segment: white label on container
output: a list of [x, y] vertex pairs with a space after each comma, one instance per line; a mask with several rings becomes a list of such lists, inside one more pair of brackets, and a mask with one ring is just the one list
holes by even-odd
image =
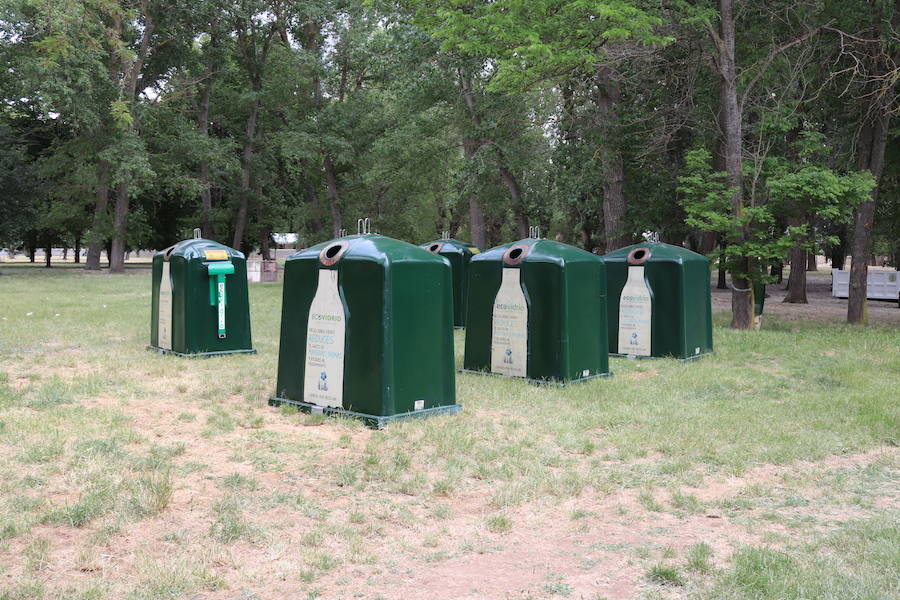
[[217, 300], [218, 328], [220, 331], [225, 329], [225, 283], [220, 281], [217, 285], [217, 292], [218, 296]]
[[320, 268], [317, 289], [311, 305], [308, 319], [304, 384], [304, 402], [323, 407], [341, 408], [343, 403], [343, 388], [345, 337], [346, 324], [344, 307], [338, 290], [338, 271]]
[[421, 400], [415, 400], [414, 403], [414, 410], [418, 411], [419, 410], [423, 410], [424, 408], [424, 400], [420, 399]]
[[511, 376], [526, 377], [527, 369], [528, 325], [528, 305], [520, 281], [520, 268], [503, 268], [501, 284], [494, 301], [492, 317], [491, 360], [491, 372]]
[[618, 352], [622, 354], [638, 356], [651, 356], [651, 325], [652, 303], [649, 289], [644, 279], [644, 266], [628, 266], [628, 277], [620, 295], [619, 309]]
[[170, 273], [170, 264], [167, 260], [162, 262], [162, 272], [159, 289], [158, 304], [157, 327], [157, 343], [159, 348], [172, 350], [172, 288]]

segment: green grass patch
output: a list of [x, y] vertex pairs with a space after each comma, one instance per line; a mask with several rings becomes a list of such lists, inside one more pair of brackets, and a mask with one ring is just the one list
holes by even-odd
[[[822, 501], [875, 515], [879, 499], [896, 493], [896, 464], [804, 472], [803, 481], [775, 482], [708, 506], [684, 490], [701, 485], [707, 476], [739, 475], [756, 466], [853, 454], [900, 444], [900, 352], [896, 327], [858, 327], [766, 317], [762, 332], [732, 332], [723, 313], [715, 314], [715, 353], [693, 363], [610, 359], [615, 376], [566, 387], [538, 387], [518, 380], [457, 374], [457, 400], [466, 410], [453, 416], [394, 423], [382, 432], [362, 432], [357, 421], [297, 413], [295, 407], [268, 408], [265, 400], [274, 393], [282, 286], [251, 285], [252, 326], [258, 354], [187, 360], [147, 352], [150, 304], [148, 271], [132, 271], [122, 276], [100, 276], [73, 269], [0, 268], [5, 321], [0, 326], [0, 541], [27, 536], [38, 522], [90, 528], [107, 541], [141, 518], [169, 510], [173, 488], [207, 476], [225, 497], [208, 509], [209, 539], [180, 541], [197, 548], [243, 540], [257, 545], [269, 540], [252, 515], [271, 506], [288, 507], [311, 526], [302, 541], [310, 561], [321, 555], [352, 564], [350, 545], [376, 562], [381, 573], [398, 573], [432, 531], [423, 532], [391, 563], [372, 550], [384, 531], [413, 531], [427, 524], [450, 528], [461, 514], [458, 500], [480, 499], [481, 529], [498, 535], [511, 531], [516, 506], [560, 514], [572, 529], [593, 527], [595, 519], [645, 520], [666, 511], [685, 517], [712, 508], [751, 527], [773, 523], [791, 534], [764, 547], [739, 550], [734, 560], [714, 569], [709, 547], [699, 543], [679, 557], [660, 557], [652, 543], [642, 561], [672, 570], [687, 581], [683, 590], [668, 590], [664, 572], [657, 573], [653, 594], [692, 592], [695, 581], [713, 597], [754, 598], [783, 593], [787, 600], [818, 570], [833, 570], [810, 588], [824, 597], [890, 597], [898, 589], [888, 567], [897, 534], [885, 525], [842, 529], [833, 542], [817, 533], [836, 524], [808, 517]], [[152, 562], [122, 588], [134, 598], [191, 597], [218, 585], [211, 570]], [[638, 498], [641, 508], [596, 515], [571, 509], [622, 491]], [[491, 551], [499, 538], [489, 535], [450, 540], [429, 551], [436, 561], [445, 553]], [[195, 442], [235, 463], [223, 470], [192, 447]], [[140, 417], [159, 402], [173, 408], [146, 425]], [[455, 332], [456, 366], [461, 366], [465, 331]], [[28, 579], [0, 593], [27, 597]], [[324, 562], [307, 566], [316, 578], [329, 571]], [[343, 518], [333, 508], [349, 498], [353, 503]], [[273, 473], [284, 479], [268, 490]]]
[[728, 598], [736, 600], [754, 600], [768, 598], [778, 598], [784, 600], [804, 600], [810, 598], [840, 598], [844, 600], [860, 600], [896, 598], [900, 593], [900, 513], [892, 512], [877, 518], [850, 522], [843, 525], [835, 532], [812, 541], [781, 549], [766, 546], [742, 548], [732, 558], [732, 565], [703, 593], [702, 598]]

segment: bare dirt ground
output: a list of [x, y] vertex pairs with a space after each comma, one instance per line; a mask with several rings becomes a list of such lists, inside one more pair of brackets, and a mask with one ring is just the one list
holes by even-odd
[[[136, 580], [148, 584], [158, 573], [192, 564], [214, 572], [221, 582], [197, 594], [135, 597], [208, 599], [381, 598], [390, 600], [573, 598], [633, 599], [660, 588], [646, 577], [648, 563], [675, 556], [679, 562], [691, 546], [702, 542], [712, 548], [714, 564], [724, 565], [736, 548], [794, 534], [787, 523], [758, 520], [772, 499], [800, 495], [815, 500], [807, 506], [791, 510], [794, 517], [811, 519], [806, 528], [828, 528], [830, 523], [900, 509], [896, 488], [876, 494], [878, 502], [867, 508], [825, 495], [818, 478], [833, 473], [855, 474], [874, 464], [900, 466], [900, 448], [889, 447], [812, 462], [758, 466], [735, 478], [718, 473], [701, 477], [697, 484], [678, 491], [696, 500], [696, 507], [683, 507], [673, 500], [673, 490], [664, 488], [626, 488], [610, 493], [588, 490], [564, 500], [522, 505], [505, 513], [516, 526], [508, 532], [491, 532], [484, 525], [494, 509], [488, 505], [489, 485], [454, 494], [447, 514], [434, 518], [431, 502], [400, 494], [356, 497], [335, 486], [328, 476], [330, 464], [360, 458], [373, 432], [360, 428], [344, 429], [276, 418], [264, 408], [255, 410], [266, 419], [265, 430], [301, 439], [323, 456], [309, 457], [303, 476], [294, 468], [266, 471], [232, 456], [262, 446], [245, 426], [219, 437], [205, 437], [203, 412], [178, 397], [160, 397], [152, 404], [102, 397], [84, 405], [123, 411], [154, 444], [166, 447], [185, 445], [177, 465], [202, 464], [202, 468], [179, 478], [170, 504], [161, 514], [135, 522], [98, 541], [98, 534], [111, 523], [75, 529], [59, 525], [36, 525], [30, 534], [10, 541], [4, 555], [24, 556], [36, 537], [53, 541], [40, 575], [49, 590], [103, 581], [110, 598], [125, 598]], [[258, 496], [292, 498], [247, 516], [261, 537], [222, 544], [210, 541], [209, 534], [222, 496], [221, 481], [238, 473], [256, 482]], [[322, 556], [341, 556], [337, 564], [303, 585], [304, 569]], [[314, 518], [298, 514], [295, 499], [314, 499], [326, 509]], [[3, 577], [8, 585], [25, 576], [25, 566], [9, 568]], [[737, 499], [760, 503], [741, 511], [729, 510], [728, 503]], [[689, 597], [681, 587], [665, 587], [665, 598]], [[188, 423], [177, 417], [187, 408], [202, 416]], [[182, 378], [189, 394], [203, 382]], [[387, 502], [389, 516], [379, 515], [379, 502]]]
[[[0, 599], [38, 600], [43, 598], [241, 600], [321, 599], [452, 600], [573, 598], [582, 599], [687, 598], [696, 595], [691, 585], [662, 585], [647, 576], [653, 564], [673, 565], [686, 574], [689, 549], [702, 542], [712, 549], [712, 565], [725, 568], [736, 550], [747, 545], [778, 545], [832, 531], [842, 523], [900, 511], [900, 447], [888, 439], [871, 451], [829, 456], [821, 460], [757, 465], [735, 476], [701, 463], [691, 463], [682, 481], [637, 485], [625, 482], [612, 489], [590, 485], [499, 508], [492, 499], [505, 481], [467, 477], [466, 483], [441, 494], [427, 465], [416, 465], [400, 474], [366, 480], [370, 444], [384, 434], [353, 425], [285, 414], [242, 391], [206, 397], [212, 363], [161, 363], [149, 361], [129, 365], [130, 376], [151, 387], [153, 392], [99, 393], [68, 407], [120, 413], [139, 438], [123, 445], [130, 457], [145, 456], [149, 447], [180, 449], [171, 461], [176, 474], [171, 499], [159, 513], [137, 518], [121, 506], [82, 526], [45, 522], [33, 524], [28, 533], [0, 540]], [[21, 448], [7, 447], [12, 482], [30, 477], [46, 479], [42, 489], [16, 489], [15, 494], [63, 507], [79, 501], [80, 474], [90, 475], [70, 441], [59, 465], [15, 462]], [[847, 300], [830, 298], [830, 273], [810, 274], [808, 305], [781, 304], [782, 286], [770, 286], [765, 314], [788, 319], [844, 322]], [[35, 374], [72, 383], [87, 374], [78, 362], [82, 349], [47, 343], [49, 359], [38, 366], [22, 361], [8, 367], [8, 386], [20, 391], [33, 384]], [[604, 432], [597, 431], [598, 446], [581, 462], [593, 469], [645, 470], [664, 459], [654, 452], [617, 461], [605, 458]], [[870, 302], [871, 323], [900, 325], [900, 311], [894, 303]], [[647, 370], [622, 373], [620, 379], [628, 381], [655, 379], [667, 363], [646, 363]], [[34, 579], [40, 582], [46, 593], [7, 595], [2, 591]], [[109, 473], [126, 488], [136, 476], [125, 461]], [[220, 410], [236, 421], [232, 428], [208, 433]], [[714, 310], [728, 310], [730, 291], [713, 290]], [[515, 417], [483, 408], [478, 417], [499, 423]], [[239, 515], [227, 523], [227, 501], [239, 507]], [[424, 484], [400, 485], [412, 474], [426, 478]], [[556, 476], [554, 466], [542, 466], [537, 478]], [[234, 527], [233, 536], [221, 540], [220, 527]], [[103, 470], [102, 459], [89, 469]], [[20, 413], [42, 414], [30, 407]]]
[[[768, 285], [766, 289], [767, 295], [764, 306], [763, 324], [767, 315], [772, 315], [788, 319], [813, 319], [838, 323], [846, 322], [847, 310], [847, 299], [831, 297], [831, 274], [827, 267], [820, 267], [820, 271], [807, 273], [807, 288], [808, 304], [787, 304], [782, 301], [786, 295], [784, 288], [787, 282], [787, 271], [785, 271], [784, 283]], [[868, 304], [869, 322], [873, 324], [883, 324], [900, 325], [900, 308], [896, 301], [870, 300]], [[714, 277], [712, 291], [713, 309], [725, 311], [731, 308], [731, 289], [716, 289], [716, 282]]]

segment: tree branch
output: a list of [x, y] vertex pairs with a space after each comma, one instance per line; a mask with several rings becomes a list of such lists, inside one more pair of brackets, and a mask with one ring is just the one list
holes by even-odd
[[741, 112], [743, 110], [750, 93], [756, 84], [777, 56], [785, 52], [789, 49], [802, 43], [820, 32], [825, 27], [824, 25], [808, 31], [797, 38], [771, 51], [744, 90], [741, 96], [740, 103]]

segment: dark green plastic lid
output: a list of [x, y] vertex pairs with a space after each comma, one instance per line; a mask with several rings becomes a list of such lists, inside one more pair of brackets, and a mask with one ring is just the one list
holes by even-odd
[[318, 259], [324, 267], [332, 267], [340, 261], [370, 261], [385, 265], [389, 263], [406, 262], [444, 262], [445, 258], [403, 241], [378, 234], [366, 234], [341, 237], [301, 250], [288, 257], [286, 261]]
[[446, 254], [452, 254], [475, 255], [481, 252], [480, 248], [471, 243], [457, 240], [450, 238], [444, 238], [424, 243], [419, 247], [433, 253]]
[[[674, 262], [678, 263], [699, 262], [708, 263], [708, 258], [704, 256], [681, 247], [658, 242], [644, 242], [619, 249], [602, 256], [604, 261], [612, 262], [630, 262], [634, 264], [641, 264], [645, 262]], [[629, 256], [633, 256], [633, 261], [629, 261]], [[645, 250], [644, 254], [639, 253], [641, 249]], [[636, 260], [641, 262], [632, 262]]]
[[591, 262], [600, 260], [600, 257], [570, 245], [547, 239], [526, 238], [521, 240], [493, 248], [473, 257], [471, 261], [502, 261], [508, 266], [513, 266], [526, 262], [541, 262], [559, 264], [563, 264], [567, 262]]
[[[214, 241], [201, 238], [194, 238], [181, 241], [167, 248], [156, 253], [155, 257], [161, 255], [165, 261], [176, 257], [188, 260], [194, 259], [211, 260], [230, 260], [235, 258], [244, 259], [244, 254], [237, 250]], [[225, 252], [224, 256], [221, 251]]]

